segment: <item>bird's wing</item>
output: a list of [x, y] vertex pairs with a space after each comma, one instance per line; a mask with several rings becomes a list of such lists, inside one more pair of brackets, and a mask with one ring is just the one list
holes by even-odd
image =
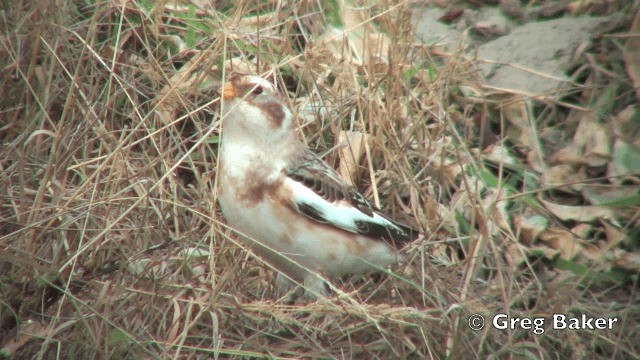
[[282, 185], [288, 188], [287, 193], [291, 194], [291, 199], [288, 199], [293, 208], [301, 214], [312, 220], [339, 228], [349, 232], [366, 236], [373, 239], [383, 240], [392, 243], [398, 247], [411, 240], [415, 239], [417, 232], [407, 226], [394, 222], [381, 214], [352, 186], [348, 184], [331, 168], [314, 154], [309, 151], [304, 153], [285, 170], [286, 179]]

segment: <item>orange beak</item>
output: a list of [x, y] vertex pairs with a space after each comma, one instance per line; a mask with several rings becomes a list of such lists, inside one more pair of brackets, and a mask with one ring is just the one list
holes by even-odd
[[219, 91], [220, 95], [224, 100], [228, 100], [232, 99], [237, 96], [236, 95], [236, 90], [234, 87], [231, 83], [228, 82], [223, 85]]

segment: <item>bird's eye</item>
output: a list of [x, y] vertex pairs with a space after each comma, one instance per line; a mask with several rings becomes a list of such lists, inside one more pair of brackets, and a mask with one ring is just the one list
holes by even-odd
[[264, 90], [262, 86], [258, 86], [254, 88], [252, 92], [254, 95], [258, 95], [262, 94]]

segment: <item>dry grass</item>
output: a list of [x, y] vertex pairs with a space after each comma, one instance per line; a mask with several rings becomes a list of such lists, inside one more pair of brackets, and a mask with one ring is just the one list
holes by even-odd
[[[548, 260], [519, 246], [520, 261], [513, 261], [512, 245], [520, 243], [519, 236], [501, 223], [506, 197], [512, 197], [509, 212], [523, 213], [531, 207], [526, 196], [483, 184], [484, 163], [477, 147], [477, 117], [500, 107], [500, 102], [462, 97], [457, 86], [477, 87], [470, 63], [458, 54], [444, 54], [413, 44], [408, 10], [404, 4], [379, 4], [365, 12], [365, 23], [348, 29], [372, 39], [379, 31], [388, 37], [388, 65], [366, 58], [380, 51], [371, 45], [361, 61], [344, 49], [353, 42], [317, 40], [327, 24], [335, 22], [336, 9], [306, 1], [291, 2], [276, 10], [276, 2], [229, 4], [217, 4], [215, 8], [177, 7], [170, 2], [153, 6], [126, 1], [71, 2], [18, 2], [6, 8], [1, 20], [0, 171], [0, 345], [15, 358], [198, 358], [218, 356], [222, 358], [464, 358], [477, 357], [522, 358], [639, 357], [639, 310], [636, 281], [603, 281], [551, 266]], [[340, 165], [337, 137], [344, 130], [365, 132], [371, 137], [355, 175], [355, 185], [395, 218], [406, 221], [421, 229], [425, 235], [404, 250], [408, 260], [383, 274], [334, 280], [342, 295], [312, 303], [290, 303], [274, 295], [274, 272], [240, 245], [217, 211], [214, 189], [218, 123], [213, 85], [232, 69], [267, 74], [283, 89], [301, 118], [300, 135], [332, 165]], [[603, 331], [547, 331], [542, 336], [523, 329], [470, 331], [467, 318], [476, 312], [488, 318], [502, 311], [514, 317], [549, 316], [554, 313], [619, 318], [619, 326]], [[500, 183], [509, 174], [495, 172]]]

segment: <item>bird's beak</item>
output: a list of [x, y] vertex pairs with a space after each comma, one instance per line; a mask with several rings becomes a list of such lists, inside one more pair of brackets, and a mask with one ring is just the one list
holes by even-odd
[[236, 95], [236, 90], [233, 85], [232, 83], [228, 82], [222, 85], [217, 91], [224, 100], [228, 100], [233, 99]]

